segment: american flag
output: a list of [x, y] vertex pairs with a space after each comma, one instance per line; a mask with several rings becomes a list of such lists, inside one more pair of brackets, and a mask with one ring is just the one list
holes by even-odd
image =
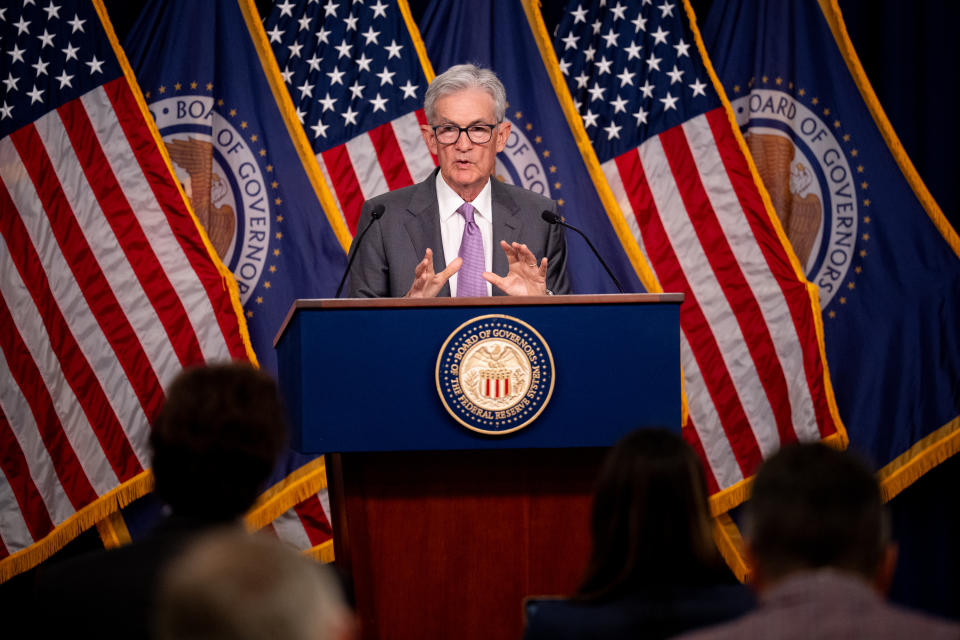
[[421, 136], [419, 126], [427, 121], [420, 105], [432, 74], [414, 25], [397, 3], [348, 1], [286, 0], [276, 5], [266, 21], [265, 28], [285, 82], [328, 185], [350, 232], [355, 233], [362, 203], [368, 198], [424, 180], [437, 165]]
[[0, 581], [41, 561], [80, 532], [150, 489], [147, 447], [148, 426], [163, 399], [163, 387], [183, 367], [200, 361], [252, 357], [241, 319], [233, 280], [211, 253], [208, 243], [188, 209], [129, 78], [133, 77], [121, 52], [111, 45], [112, 32], [101, 5], [87, 1], [27, 0], [0, 6], [0, 194], [0, 558]]
[[577, 2], [569, 3], [554, 35], [554, 49], [573, 100], [622, 215], [664, 290], [683, 292], [687, 298], [681, 310], [681, 360], [688, 413], [683, 433], [704, 459], [715, 510], [721, 511], [743, 500], [747, 481], [761, 460], [788, 441], [832, 439], [845, 444], [845, 432], [839, 419], [826, 368], [816, 289], [805, 281], [752, 171], [684, 15], [684, 2], [667, 0]]

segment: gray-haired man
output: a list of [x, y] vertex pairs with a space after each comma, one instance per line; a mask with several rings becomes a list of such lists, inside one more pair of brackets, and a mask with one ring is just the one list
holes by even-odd
[[545, 210], [556, 212], [557, 203], [533, 192], [492, 179], [497, 153], [504, 149], [510, 134], [510, 123], [504, 119], [506, 105], [505, 88], [492, 71], [471, 65], [456, 65], [434, 79], [426, 93], [425, 108], [428, 124], [420, 127], [428, 148], [439, 158], [440, 167], [423, 182], [373, 198], [364, 204], [357, 229], [366, 229], [373, 211], [383, 205], [383, 217], [373, 224], [364, 240], [350, 248], [357, 255], [350, 271], [350, 297], [412, 297], [498, 295], [536, 295], [569, 293], [569, 283], [566, 273], [566, 250], [562, 228], [544, 222], [540, 214]]

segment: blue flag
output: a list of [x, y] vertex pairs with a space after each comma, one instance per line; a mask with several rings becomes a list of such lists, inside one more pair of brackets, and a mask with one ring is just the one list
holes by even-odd
[[889, 499], [927, 470], [960, 448], [960, 275], [960, 242], [913, 168], [882, 111], [851, 46], [835, 2], [734, 0], [714, 3], [704, 29], [704, 40], [781, 222], [808, 279], [819, 287], [828, 364], [839, 410], [848, 431], [850, 446], [871, 456], [878, 465], [885, 497]]
[[332, 297], [345, 267], [345, 250], [350, 238], [338, 216], [329, 221], [320, 200], [329, 196], [279, 74], [253, 3], [246, 0], [218, 0], [201, 2], [149, 2], [124, 45], [171, 158], [172, 165], [215, 249], [236, 278], [254, 349], [263, 368], [277, 370], [273, 341], [292, 302], [298, 298]]
[[[644, 291], [637, 274], [643, 258], [628, 256], [611, 223], [569, 128], [533, 34], [531, 25], [519, 0], [494, 0], [488, 3], [462, 1], [434, 2], [427, 9], [420, 24], [428, 56], [438, 74], [456, 64], [469, 62], [493, 69], [505, 86], [508, 100], [507, 117], [512, 123], [511, 136], [504, 151], [499, 154], [496, 171], [499, 178], [535, 191], [558, 201], [561, 215], [590, 238], [626, 291]], [[615, 286], [583, 239], [567, 233], [568, 268], [574, 293], [616, 293]]]

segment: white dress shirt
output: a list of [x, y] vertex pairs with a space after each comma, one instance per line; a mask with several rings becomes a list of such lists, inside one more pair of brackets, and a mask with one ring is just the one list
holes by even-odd
[[[439, 207], [440, 223], [444, 257], [448, 266], [458, 255], [465, 224], [463, 216], [457, 211], [465, 201], [445, 182], [440, 172], [435, 182]], [[492, 205], [490, 180], [496, 179], [491, 177], [476, 198], [471, 203], [475, 208], [474, 219], [480, 230], [484, 251], [484, 271], [492, 271], [493, 234], [492, 227]], [[451, 296], [456, 296], [457, 274], [453, 274], [449, 281]], [[492, 295], [492, 285], [486, 281], [487, 295]]]

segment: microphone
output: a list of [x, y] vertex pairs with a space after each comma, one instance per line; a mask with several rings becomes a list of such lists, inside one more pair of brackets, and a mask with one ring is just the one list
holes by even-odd
[[552, 211], [544, 210], [541, 215], [542, 219], [551, 225], [556, 224], [574, 231], [583, 237], [594, 254], [607, 273], [613, 281], [620, 293], [624, 293], [621, 285], [587, 236], [581, 231], [575, 227], [565, 222], [563, 217]]
[[377, 220], [378, 220], [384, 215], [385, 207], [383, 204], [376, 204], [371, 211], [371, 219], [367, 226], [362, 231], [359, 236], [355, 237], [352, 253], [336, 291], [335, 298], [339, 298], [343, 287], [353, 262], [356, 257], [360, 243], [365, 235]]

